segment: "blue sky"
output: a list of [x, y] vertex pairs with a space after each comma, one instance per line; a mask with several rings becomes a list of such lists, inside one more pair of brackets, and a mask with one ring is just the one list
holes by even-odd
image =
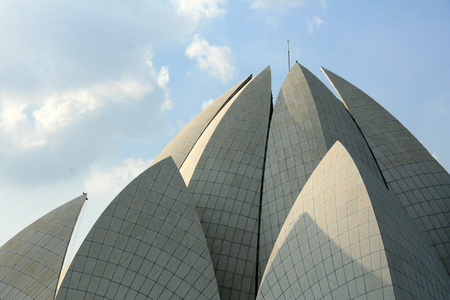
[[49, 211], [87, 191], [89, 197], [77, 235], [80, 241], [106, 206], [129, 181], [143, 171], [178, 131], [202, 110], [204, 106], [251, 73], [256, 74], [270, 64], [272, 72], [272, 91], [275, 99], [288, 70], [286, 40], [290, 40], [291, 64], [297, 60], [332, 89], [319, 67], [325, 67], [353, 83], [375, 99], [396, 117], [415, 135], [446, 169], [450, 170], [449, 139], [450, 119], [450, 1], [374, 1], [240, 0], [104, 1], [17, 1], [0, 2], [0, 245], [26, 226]]

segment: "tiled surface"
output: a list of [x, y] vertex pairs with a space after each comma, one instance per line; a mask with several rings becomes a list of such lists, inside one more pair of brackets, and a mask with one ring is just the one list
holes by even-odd
[[308, 83], [319, 117], [320, 122], [326, 142], [328, 150], [339, 140], [351, 155], [365, 164], [372, 172], [378, 178], [382, 179], [379, 168], [376, 163], [367, 143], [364, 138], [361, 132], [342, 102], [334, 96], [330, 90], [313, 74], [308, 70], [300, 65], [302, 71]]
[[206, 147], [215, 131], [223, 118], [229, 109], [233, 104], [236, 100], [240, 98], [239, 96], [245, 88], [242, 88], [234, 94], [231, 98], [215, 116], [210, 122], [197, 141], [194, 145], [180, 168], [180, 172], [187, 186], [189, 185], [190, 181], [201, 156]]
[[193, 200], [199, 213], [211, 254], [222, 299], [255, 299], [256, 280], [257, 238], [262, 176], [268, 125], [271, 108], [271, 81], [270, 69], [266, 68], [248, 83], [228, 110], [215, 130], [206, 147], [195, 170], [188, 189], [193, 193]]
[[[73, 261], [58, 293], [58, 299], [252, 299], [256, 297], [257, 280], [262, 278], [258, 299], [344, 299], [348, 298], [369, 299], [450, 299], [450, 279], [440, 259], [449, 266], [450, 176], [399, 122], [363, 92], [329, 71], [325, 71], [349, 109], [351, 116], [340, 101], [308, 70], [297, 63], [290, 71], [280, 91], [270, 125], [272, 110], [269, 67], [250, 81], [250, 75], [216, 100], [180, 132], [155, 160], [152, 166], [130, 183], [111, 203], [95, 224]], [[50, 213], [28, 227], [0, 249], [0, 299], [53, 299], [64, 255], [75, 221], [85, 197], [82, 196]], [[376, 163], [367, 144], [375, 155]]]
[[423, 242], [403, 208], [385, 187], [384, 182], [379, 179], [359, 161], [357, 165], [343, 146], [338, 141], [330, 150], [318, 166], [305, 185], [287, 218], [278, 238], [271, 256], [259, 290], [258, 299], [355, 299], [359, 297], [366, 299], [426, 299], [430, 298], [443, 299], [448, 296], [449, 280], [437, 257], [430, 253], [430, 246]]
[[63, 205], [52, 211], [30, 225], [15, 236], [3, 246], [0, 249], [0, 299], [53, 299], [56, 289], [65, 254], [78, 216], [84, 203], [86, 196], [82, 195]]
[[358, 165], [359, 172], [364, 181], [364, 185], [370, 198], [379, 228], [381, 233], [394, 288], [394, 292], [397, 299], [450, 299], [450, 279], [437, 254], [432, 247], [418, 230], [413, 221], [400, 202], [390, 191], [385, 188], [383, 184], [379, 179], [375, 178], [362, 166]]
[[112, 202], [100, 217], [81, 246], [69, 269], [58, 293], [57, 299], [211, 299], [219, 299], [219, 294], [211, 260], [202, 228], [195, 209], [191, 205], [191, 196], [172, 158], [167, 158], [149, 168], [130, 183]]
[[205, 129], [211, 121], [228, 101], [251, 79], [251, 75], [246, 78], [234, 86], [208, 106], [187, 125], [183, 129], [162, 151], [151, 164], [154, 164], [167, 157], [172, 156], [177, 166], [180, 168], [196, 142]]
[[275, 106], [270, 129], [264, 179], [264, 190], [262, 204], [261, 237], [259, 279], [261, 277], [270, 254], [279, 232], [296, 198], [314, 169], [336, 140], [340, 140], [354, 155], [366, 163], [369, 168], [381, 178], [379, 171], [367, 145], [356, 125], [343, 105], [320, 80], [304, 67], [296, 63], [287, 76], [279, 93]]
[[419, 230], [436, 250], [448, 273], [450, 272], [450, 175], [432, 156], [410, 132], [395, 118], [380, 105], [359, 89], [330, 71], [322, 69], [336, 89], [361, 129], [373, 152], [389, 188], [401, 202]]

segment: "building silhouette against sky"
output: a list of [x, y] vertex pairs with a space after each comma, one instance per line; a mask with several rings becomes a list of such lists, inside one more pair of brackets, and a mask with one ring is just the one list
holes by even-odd
[[81, 196], [56, 209], [29, 226], [0, 248], [0, 299], [223, 299], [343, 299], [359, 297], [373, 299], [450, 299], [450, 176], [412, 134], [381, 106], [359, 89], [332, 72], [321, 68], [340, 96], [341, 101], [310, 71], [297, 63], [289, 71], [273, 107], [270, 66], [254, 77], [247, 77], [217, 99], [188, 124], [163, 150], [153, 163], [118, 194], [100, 216], [69, 265], [62, 266], [71, 235], [87, 195]]

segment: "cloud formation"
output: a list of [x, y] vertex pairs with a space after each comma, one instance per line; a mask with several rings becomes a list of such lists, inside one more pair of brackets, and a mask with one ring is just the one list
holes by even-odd
[[306, 0], [255, 0], [251, 1], [251, 8], [256, 9], [273, 9], [282, 10], [288, 8], [295, 8], [299, 6], [303, 6], [308, 1]]
[[[95, 84], [72, 90], [68, 89], [42, 96], [40, 100], [33, 99], [28, 101], [24, 98], [16, 102], [17, 97], [11, 95], [0, 97], [2, 108], [0, 119], [1, 137], [6, 138], [22, 137], [22, 141], [9, 143], [9, 145], [19, 149], [27, 148], [32, 145], [41, 146], [46, 144], [45, 140], [51, 137], [54, 132], [61, 131], [73, 124], [76, 126], [94, 116], [101, 119], [104, 113], [114, 106], [118, 108], [132, 103], [136, 103], [144, 99], [152, 99], [152, 103], [164, 103], [168, 101], [167, 85], [169, 78], [168, 68], [164, 65], [159, 72], [153, 68], [148, 70], [150, 75], [145, 77], [125, 78]], [[23, 140], [25, 137], [39, 138], [39, 143]], [[104, 124], [104, 129], [109, 126], [109, 124]], [[158, 97], [153, 99], [152, 94]]]
[[309, 34], [313, 33], [315, 31], [323, 24], [323, 20], [319, 17], [315, 17], [313, 18], [309, 18], [307, 21], [307, 29]]
[[180, 18], [174, 8], [162, 4], [158, 1], [146, 1], [140, 0], [125, 4], [97, 1], [88, 5], [73, 1], [44, 5], [20, 1], [1, 3], [0, 16], [2, 23], [0, 35], [9, 41], [0, 45], [0, 87], [2, 91], [11, 90], [35, 94], [36, 89], [46, 88], [53, 91], [60, 89], [78, 87], [109, 79], [118, 79], [124, 72], [131, 73], [142, 71], [141, 60], [144, 53], [156, 45], [161, 46], [167, 43], [181, 38], [192, 31], [193, 26], [184, 19]]
[[99, 159], [115, 153], [117, 143], [123, 144], [126, 140], [148, 142], [171, 130], [165, 113], [175, 106], [170, 97], [168, 66], [154, 66], [152, 49], [190, 34], [193, 27], [186, 19], [180, 18], [177, 11], [170, 5], [158, 2], [140, 0], [124, 4], [99, 1], [88, 6], [76, 1], [44, 5], [20, 1], [0, 3], [0, 16], [3, 24], [0, 28], [0, 36], [7, 38], [9, 42], [0, 44], [0, 169], [9, 171], [0, 173], [0, 179], [6, 184], [40, 185], [56, 180], [65, 180], [86, 175], [89, 166]]
[[227, 46], [210, 45], [207, 40], [203, 39], [199, 34], [195, 35], [191, 44], [186, 48], [186, 55], [190, 58], [196, 60], [199, 68], [205, 71], [210, 75], [218, 79], [223, 83], [226, 83], [232, 79], [237, 72], [235, 64], [235, 58], [232, 53], [231, 49]]
[[293, 10], [299, 7], [301, 7], [304, 9], [311, 6], [322, 9], [326, 9], [328, 4], [326, 0], [317, 0], [313, 1], [305, 0], [250, 0], [250, 6], [252, 9], [270, 12], [274, 11], [279, 13], [283, 13], [287, 10]]
[[326, 7], [327, 9], [327, 5], [328, 5], [326, 1], [327, 0], [319, 0], [319, 5], [320, 3], [321, 7], [325, 9]]
[[222, 6], [227, 1], [223, 0], [171, 0], [172, 5], [177, 9], [178, 13], [191, 19], [197, 21], [203, 17], [211, 19], [219, 16], [225, 14], [226, 10]]

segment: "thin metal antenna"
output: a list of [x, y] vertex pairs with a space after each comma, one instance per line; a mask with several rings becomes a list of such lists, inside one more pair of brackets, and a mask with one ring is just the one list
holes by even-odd
[[290, 57], [289, 44], [289, 40], [287, 40], [288, 50], [288, 71], [290, 71]]

